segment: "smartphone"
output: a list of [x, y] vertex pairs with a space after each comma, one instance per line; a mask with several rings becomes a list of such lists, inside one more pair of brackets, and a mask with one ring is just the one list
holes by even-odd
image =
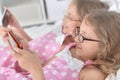
[[[23, 47], [20, 41], [19, 40], [12, 31], [11, 29], [8, 33], [8, 39], [10, 43], [10, 46], [13, 47], [17, 46], [18, 48], [23, 49]], [[7, 28], [7, 27], [9, 23], [8, 14], [9, 14], [7, 10], [8, 9], [4, 9], [3, 15], [2, 18], [2, 23], [3, 27]]]
[[3, 27], [7, 27], [9, 23], [8, 14], [8, 13], [7, 9], [4, 9], [2, 17], [2, 23]]
[[23, 47], [21, 43], [18, 39], [14, 34], [12, 31], [12, 30], [8, 32], [8, 39], [10, 43], [10, 46], [13, 47], [17, 46], [18, 48], [23, 49]]

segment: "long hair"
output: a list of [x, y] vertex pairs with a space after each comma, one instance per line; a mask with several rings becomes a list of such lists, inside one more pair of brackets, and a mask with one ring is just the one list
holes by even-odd
[[120, 35], [119, 37], [120, 33], [120, 14], [116, 12], [108, 11], [104, 10], [100, 10], [98, 11], [97, 11], [93, 13], [86, 15], [85, 20], [86, 23], [92, 26], [93, 26], [94, 30], [97, 35], [98, 39], [100, 40], [99, 44], [100, 52], [97, 54], [96, 59], [93, 60], [96, 62], [96, 66], [101, 69], [101, 70], [107, 74], [114, 73], [120, 68]]
[[110, 7], [108, 5], [104, 3], [99, 0], [72, 0], [75, 5], [76, 5], [77, 9], [77, 13], [79, 14], [80, 20], [83, 20], [84, 16], [89, 13], [93, 10], [100, 9], [107, 9]]

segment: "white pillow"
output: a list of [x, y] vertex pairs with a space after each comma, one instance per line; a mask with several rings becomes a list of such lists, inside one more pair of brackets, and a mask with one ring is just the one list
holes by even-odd
[[109, 74], [106, 78], [105, 80], [120, 80], [120, 69], [119, 69], [116, 74], [117, 75], [113, 74]]
[[120, 80], [120, 68], [117, 72], [116, 76], [116, 80]]

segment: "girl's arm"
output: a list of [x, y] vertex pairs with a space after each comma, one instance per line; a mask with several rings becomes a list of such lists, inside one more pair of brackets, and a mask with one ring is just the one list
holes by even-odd
[[42, 68], [41, 64], [40, 66], [37, 67], [39, 68], [33, 69], [35, 70], [31, 72], [32, 78], [32, 80], [45, 80], [44, 74]]

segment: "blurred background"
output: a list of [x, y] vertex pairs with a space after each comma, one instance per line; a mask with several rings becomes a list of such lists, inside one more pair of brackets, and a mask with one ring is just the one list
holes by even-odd
[[[3, 11], [3, 6], [7, 6], [12, 13], [17, 19], [18, 21], [26, 32], [34, 39], [41, 36], [50, 31], [57, 25], [55, 24], [61, 24], [61, 21], [64, 15], [65, 10], [68, 5], [70, 1], [71, 0], [0, 0], [0, 21], [1, 23], [1, 19]], [[1, 38], [0, 40], [0, 45], [4, 46], [5, 44], [2, 40]]]
[[[13, 14], [17, 19], [22, 26], [26, 26], [37, 25], [45, 23], [50, 23], [55, 22], [62, 19], [63, 16], [66, 8], [69, 3], [72, 0], [0, 0], [0, 18], [3, 12], [2, 6], [3, 8], [3, 6], [7, 6], [11, 11]], [[120, 11], [119, 8], [120, 10], [120, 4], [119, 6], [120, 0], [100, 0], [104, 2], [106, 2], [110, 7], [111, 5], [110, 10], [113, 10]]]
[[49, 23], [54, 22], [61, 19], [64, 14], [65, 9], [67, 5], [70, 1], [71, 0], [1, 0], [1, 13], [3, 12], [2, 7], [3, 6], [7, 6], [18, 20], [22, 26], [27, 26], [36, 25], [44, 23]]

